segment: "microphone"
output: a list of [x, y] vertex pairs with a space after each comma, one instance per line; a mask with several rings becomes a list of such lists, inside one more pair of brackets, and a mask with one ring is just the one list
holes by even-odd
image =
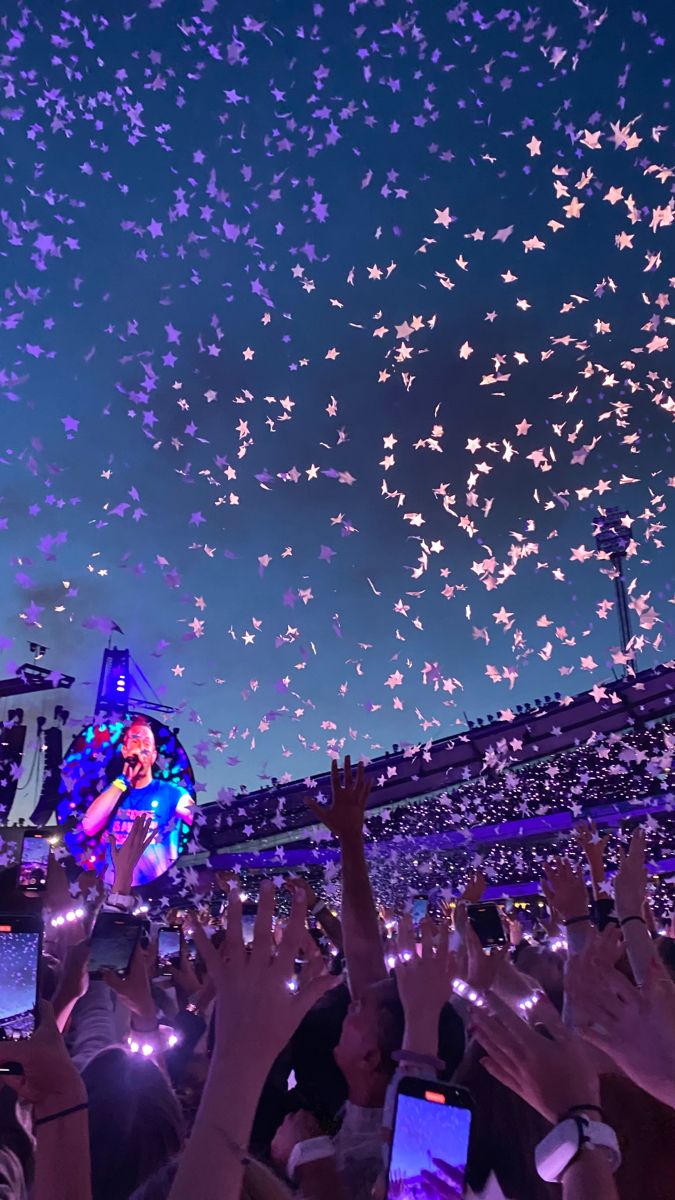
[[136, 754], [132, 754], [132, 755], [124, 757], [125, 765], [132, 767], [139, 765], [140, 760]]

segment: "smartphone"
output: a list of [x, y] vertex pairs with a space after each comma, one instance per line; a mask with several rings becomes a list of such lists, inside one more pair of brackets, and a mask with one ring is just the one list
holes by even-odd
[[252, 944], [257, 913], [257, 905], [251, 901], [245, 901], [242, 906], [242, 933], [244, 944], [247, 946]]
[[[0, 916], [0, 1040], [16, 1040], [30, 1037], [35, 1030], [43, 931], [41, 918], [32, 914], [8, 914]], [[0, 1074], [15, 1074], [16, 1071], [6, 1069], [16, 1064], [0, 1064]]]
[[467, 915], [484, 949], [507, 944], [507, 936], [502, 923], [499, 911], [496, 905], [491, 903], [472, 904], [467, 907]]
[[23, 838], [19, 866], [18, 885], [21, 889], [33, 893], [42, 891], [46, 888], [50, 845], [47, 835], [41, 832], [25, 832]]
[[470, 1095], [465, 1089], [415, 1077], [404, 1077], [398, 1084], [387, 1188], [387, 1200], [398, 1200], [402, 1196], [441, 1195], [460, 1200], [463, 1195], [472, 1116]]
[[412, 903], [411, 914], [413, 925], [417, 928], [428, 913], [428, 900], [426, 896], [417, 896]]
[[224, 913], [226, 905], [226, 896], [222, 893], [218, 893], [211, 896], [209, 903], [210, 916], [215, 919], [220, 918]]
[[111, 970], [121, 975], [128, 972], [133, 955], [140, 940], [145, 924], [141, 919], [130, 914], [106, 912], [101, 912], [95, 923], [90, 943], [89, 978], [100, 978], [103, 970]]
[[166, 967], [170, 964], [179, 960], [181, 949], [181, 932], [179, 928], [167, 927], [163, 927], [159, 929], [158, 946], [158, 959], [161, 967]]

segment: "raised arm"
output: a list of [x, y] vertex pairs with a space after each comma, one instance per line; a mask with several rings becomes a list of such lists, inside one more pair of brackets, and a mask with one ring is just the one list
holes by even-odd
[[365, 779], [363, 763], [359, 763], [355, 774], [352, 770], [350, 756], [345, 756], [342, 782], [336, 759], [332, 762], [331, 779], [332, 802], [330, 806], [322, 806], [312, 797], [307, 797], [308, 807], [339, 841], [342, 867], [342, 905], [341, 918], [344, 949], [350, 990], [353, 998], [359, 998], [370, 985], [386, 978], [387, 974], [377, 912], [372, 892], [365, 853], [364, 834], [365, 811], [371, 784]]
[[275, 951], [273, 936], [274, 888], [266, 881], [261, 888], [253, 941], [250, 951], [243, 944], [240, 897], [232, 892], [228, 903], [226, 940], [221, 952], [215, 949], [195, 919], [193, 927], [195, 941], [216, 988], [215, 1047], [197, 1115], [168, 1199], [172, 1200], [239, 1200], [247, 1148], [262, 1086], [273, 1063], [309, 1009], [337, 981], [325, 973], [318, 949], [296, 982], [293, 962], [303, 939], [306, 911], [304, 898], [297, 894], [279, 946]]
[[641, 986], [645, 983], [652, 965], [659, 960], [643, 913], [646, 895], [647, 873], [645, 858], [645, 837], [643, 829], [639, 828], [633, 833], [627, 855], [622, 852], [619, 869], [615, 878], [615, 905], [630, 964], [637, 984]]
[[[491, 1011], [477, 1010], [474, 1020], [476, 1038], [488, 1053], [482, 1064], [493, 1077], [519, 1095], [553, 1125], [565, 1124], [570, 1132], [567, 1136], [579, 1136], [579, 1149], [558, 1178], [562, 1185], [562, 1200], [618, 1200], [612, 1167], [604, 1149], [582, 1141], [600, 1114], [600, 1091], [598, 1074], [587, 1048], [579, 1038], [564, 1029], [552, 1006], [544, 1004], [543, 1017], [536, 1030], [512, 1012], [491, 992], [487, 1001]], [[545, 1155], [550, 1170], [554, 1154]], [[551, 1180], [554, 1173], [545, 1171], [542, 1177]]]
[[607, 845], [610, 839], [610, 833], [602, 836], [598, 833], [594, 820], [590, 819], [586, 822], [582, 822], [575, 828], [575, 836], [585, 855], [590, 869], [593, 897], [596, 901], [607, 898], [605, 887], [606, 875], [605, 871], [604, 854]]
[[34, 1200], [91, 1200], [91, 1180], [87, 1093], [83, 1082], [69, 1056], [56, 1024], [52, 1007], [43, 1000], [40, 1007], [40, 1026], [32, 1039], [2, 1044], [8, 1048], [0, 1053], [0, 1061], [16, 1060], [21, 1063], [24, 1074], [11, 1080], [20, 1096], [33, 1105], [34, 1128], [36, 1137], [35, 1180], [31, 1194]]

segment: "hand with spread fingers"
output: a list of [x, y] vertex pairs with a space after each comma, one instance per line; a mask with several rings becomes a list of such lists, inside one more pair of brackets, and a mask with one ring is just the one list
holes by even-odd
[[405, 1018], [404, 1048], [419, 1054], [436, 1056], [438, 1051], [438, 1029], [441, 1010], [450, 997], [451, 980], [455, 972], [455, 957], [448, 951], [449, 933], [447, 925], [436, 926], [428, 916], [421, 923], [421, 954], [417, 953], [414, 931], [411, 916], [405, 916], [399, 921], [397, 943], [397, 958], [395, 971], [399, 994], [403, 1006]]
[[[244, 1160], [261, 1089], [273, 1063], [311, 1007], [340, 980], [328, 974], [318, 949], [312, 949], [306, 935], [306, 900], [297, 890], [279, 945], [275, 946], [273, 934], [275, 891], [270, 881], [261, 886], [252, 944], [247, 948], [242, 935], [242, 903], [237, 891], [231, 891], [227, 911], [226, 937], [217, 950], [195, 918], [191, 922], [193, 937], [216, 990], [215, 1041], [209, 1072], [189, 1141], [182, 1156], [168, 1200], [191, 1200], [197, 1194], [201, 1200], [239, 1200]], [[295, 972], [296, 958], [302, 950], [304, 962], [298, 976]]]
[[566, 975], [565, 989], [571, 1021], [581, 1036], [613, 1061], [619, 1069], [646, 1091], [670, 1106], [675, 1108], [675, 987], [660, 963], [653, 963], [645, 984], [638, 989], [609, 960], [595, 953], [593, 945], [570, 968]]
[[320, 805], [313, 795], [306, 796], [306, 803], [314, 815], [342, 842], [362, 838], [366, 808], [371, 786], [371, 780], [365, 778], [363, 762], [359, 762], [355, 772], [352, 768], [350, 756], [345, 756], [342, 781], [337, 760], [333, 760], [331, 768], [331, 804], [327, 806]]
[[581, 871], [565, 858], [557, 857], [549, 860], [544, 867], [544, 877], [541, 884], [543, 893], [552, 912], [557, 915], [562, 922], [575, 921], [589, 916], [587, 891]]
[[577, 842], [584, 852], [590, 869], [594, 895], [597, 900], [599, 894], [600, 886], [605, 881], [605, 871], [604, 854], [612, 833], [600, 835], [592, 818], [579, 823], [576, 827], [574, 833]]
[[573, 1105], [599, 1105], [599, 1077], [584, 1044], [578, 1036], [564, 1027], [553, 1007], [547, 1006], [533, 1017], [536, 1025], [527, 1023], [519, 1017], [493, 992], [487, 996], [489, 1011], [478, 1010], [473, 1019], [473, 1028], [476, 1037], [488, 1054], [481, 1062], [491, 1075], [516, 1093], [554, 1125]]
[[139, 814], [134, 820], [125, 840], [118, 844], [113, 834], [109, 832], [107, 839], [110, 850], [115, 877], [114, 890], [119, 893], [126, 894], [130, 893], [135, 868], [156, 835], [156, 824], [149, 814]]

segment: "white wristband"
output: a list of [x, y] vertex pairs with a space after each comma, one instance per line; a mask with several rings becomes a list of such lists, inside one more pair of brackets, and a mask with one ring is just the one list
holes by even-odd
[[135, 906], [136, 898], [130, 894], [111, 892], [108, 897], [107, 904], [118, 909], [129, 910]]
[[317, 917], [322, 911], [328, 907], [327, 903], [323, 900], [319, 900], [312, 908], [309, 913], [314, 917]]
[[297, 1168], [309, 1163], [334, 1156], [335, 1152], [331, 1138], [325, 1136], [320, 1136], [297, 1143], [291, 1152], [287, 1166], [287, 1176], [293, 1182]]

